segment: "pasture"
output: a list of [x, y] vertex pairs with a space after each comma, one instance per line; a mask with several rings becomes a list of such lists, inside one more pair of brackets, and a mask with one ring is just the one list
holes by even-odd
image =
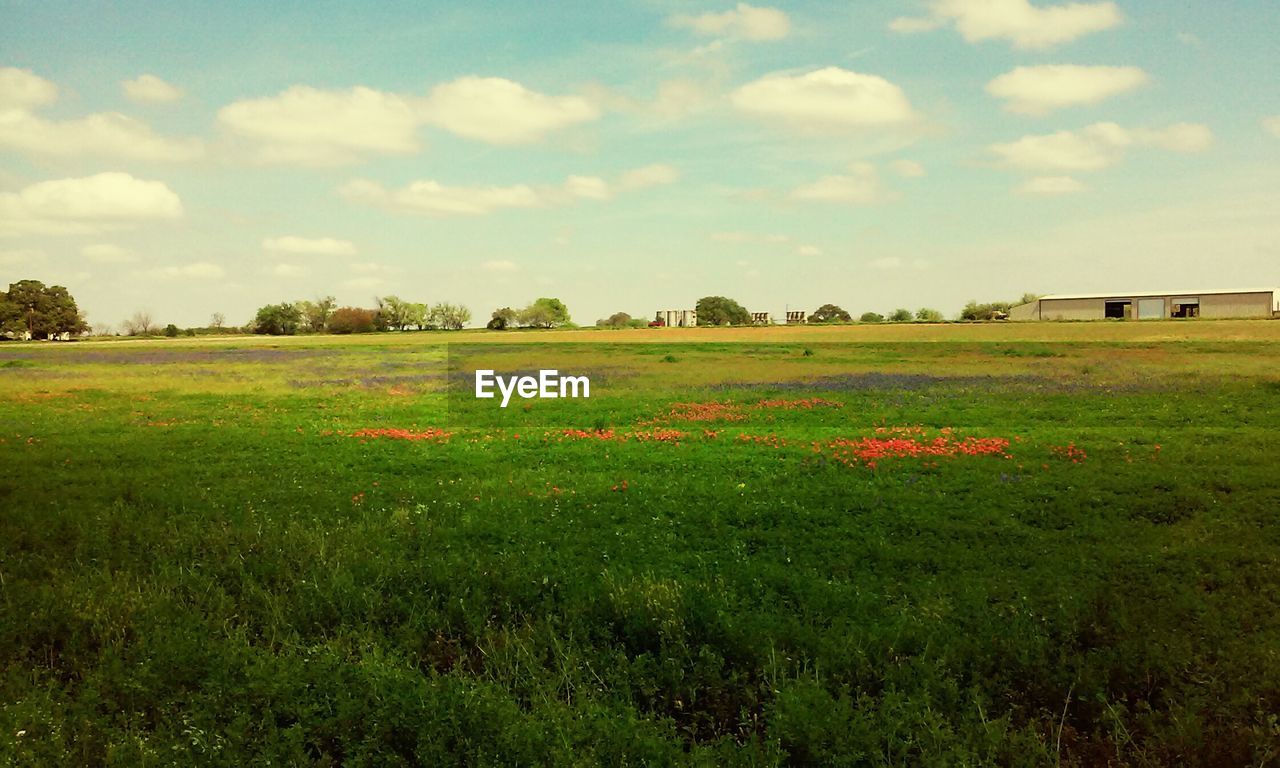
[[[1280, 756], [1280, 323], [1259, 321], [395, 334], [363, 336], [0, 344], [0, 760], [16, 764], [163, 765], [1269, 765]], [[592, 375], [592, 398], [483, 412], [464, 396], [466, 366], [510, 370], [550, 367]]]

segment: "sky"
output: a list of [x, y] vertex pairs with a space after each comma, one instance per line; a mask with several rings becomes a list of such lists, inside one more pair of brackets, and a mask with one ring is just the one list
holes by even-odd
[[622, 310], [641, 318], [712, 295], [732, 296], [750, 310], [776, 313], [834, 303], [854, 313], [931, 306], [952, 317], [967, 300], [1011, 300], [1023, 294], [1280, 286], [1280, 2], [878, 0], [757, 5], [731, 2], [203, 3], [0, 2], [0, 285], [28, 278], [67, 286], [96, 328], [116, 328], [138, 309], [181, 327], [206, 325], [215, 312], [240, 325], [264, 304], [333, 295], [340, 305], [373, 306], [375, 296], [466, 304], [481, 325], [493, 309], [558, 296], [581, 325]]

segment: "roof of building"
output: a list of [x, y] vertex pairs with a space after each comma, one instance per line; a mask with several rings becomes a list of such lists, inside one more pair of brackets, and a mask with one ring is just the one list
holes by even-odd
[[1040, 300], [1108, 299], [1112, 298], [1119, 299], [1149, 297], [1196, 297], [1206, 295], [1245, 294], [1254, 294], [1261, 293], [1274, 294], [1280, 289], [1272, 288], [1252, 288], [1250, 289], [1220, 289], [1206, 290], [1164, 291], [1119, 292], [1084, 294], [1055, 294], [1043, 296]]

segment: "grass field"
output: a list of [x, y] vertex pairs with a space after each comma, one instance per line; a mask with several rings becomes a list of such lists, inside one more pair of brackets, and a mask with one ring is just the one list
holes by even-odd
[[[0, 761], [14, 764], [159, 765], [1270, 765], [1280, 756], [1280, 322], [1252, 321], [381, 335], [356, 338], [239, 338], [0, 345]], [[548, 366], [593, 375], [592, 399], [514, 407], [498, 421], [458, 394], [459, 371], [480, 364], [508, 371]]]

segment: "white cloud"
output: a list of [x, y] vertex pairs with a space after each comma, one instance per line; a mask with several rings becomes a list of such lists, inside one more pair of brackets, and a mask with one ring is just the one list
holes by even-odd
[[350, 200], [403, 211], [436, 215], [475, 215], [489, 213], [500, 208], [528, 208], [543, 205], [545, 200], [529, 185], [470, 187], [449, 187], [432, 180], [416, 181], [398, 190], [390, 190], [374, 182], [366, 180], [355, 180], [343, 186], [340, 191], [343, 196]]
[[157, 135], [145, 123], [116, 112], [99, 113], [65, 121], [46, 120], [33, 111], [56, 101], [59, 92], [54, 84], [26, 70], [3, 67], [0, 71], [0, 146], [34, 154], [65, 157], [83, 155], [99, 155], [151, 161], [182, 161], [199, 157], [203, 152], [203, 145], [198, 139], [171, 139]]
[[370, 204], [389, 209], [431, 215], [481, 215], [507, 208], [542, 208], [568, 204], [578, 200], [609, 200], [620, 190], [630, 190], [674, 181], [678, 174], [675, 169], [664, 165], [651, 165], [625, 172], [613, 184], [599, 177], [573, 175], [559, 185], [447, 186], [433, 180], [418, 180], [400, 189], [388, 189], [375, 182], [363, 179], [352, 180], [338, 190], [349, 201]]
[[1185, 153], [1202, 151], [1212, 145], [1212, 133], [1207, 127], [1199, 124], [1179, 123], [1163, 129], [1144, 129], [1130, 130], [1113, 123], [1095, 123], [1078, 132], [1060, 131], [1052, 134], [1025, 136], [1015, 142], [991, 145], [990, 150], [1006, 166], [1026, 171], [1077, 172], [1096, 171], [1112, 166], [1121, 160], [1126, 149], [1133, 146], [1145, 146]]
[[929, 16], [922, 18], [903, 17], [893, 21], [889, 27], [900, 34], [926, 31], [952, 23], [966, 41], [973, 43], [994, 39], [1006, 40], [1021, 50], [1042, 50], [1097, 32], [1117, 27], [1124, 18], [1114, 2], [1073, 2], [1057, 5], [1037, 6], [1026, 0], [932, 0]]
[[172, 220], [183, 216], [182, 204], [178, 196], [162, 182], [141, 180], [125, 173], [107, 172], [88, 177], [53, 180], [32, 184], [17, 192], [0, 193], [0, 235], [26, 232], [53, 233], [91, 232], [126, 227], [150, 220]]
[[369, 273], [384, 272], [388, 271], [386, 267], [380, 264], [373, 262], [356, 262], [349, 265], [352, 271], [363, 273]]
[[891, 163], [891, 167], [895, 173], [904, 178], [920, 178], [926, 176], [926, 170], [920, 163], [912, 160], [901, 159]]
[[81, 248], [81, 254], [94, 263], [112, 264], [120, 264], [137, 262], [138, 258], [136, 254], [129, 250], [113, 244], [102, 243], [87, 245]]
[[1265, 130], [1275, 137], [1280, 138], [1280, 115], [1273, 116], [1267, 117], [1262, 120], [1262, 125]]
[[679, 170], [672, 166], [664, 164], [653, 164], [623, 172], [619, 178], [617, 184], [621, 189], [638, 189], [655, 186], [672, 184], [679, 180], [680, 174]]
[[1045, 196], [1056, 196], [1074, 193], [1085, 190], [1085, 185], [1070, 176], [1048, 176], [1029, 179], [1018, 188], [1019, 192], [1026, 195]]
[[869, 266], [878, 269], [885, 270], [898, 269], [905, 265], [900, 257], [882, 257], [869, 262]]
[[254, 158], [260, 162], [320, 166], [340, 165], [355, 162], [368, 155], [404, 155], [418, 152], [419, 146], [416, 131], [418, 119], [408, 101], [400, 96], [364, 87], [330, 91], [304, 86], [293, 86], [276, 96], [234, 102], [218, 111], [219, 122], [234, 134], [254, 143]]
[[349, 241], [325, 237], [321, 238], [308, 238], [293, 236], [268, 237], [262, 241], [263, 249], [271, 252], [284, 253], [318, 255], [352, 255], [356, 253], [356, 246]]
[[203, 143], [197, 139], [171, 139], [157, 135], [145, 123], [119, 113], [100, 113], [65, 121], [50, 121], [22, 109], [0, 112], [0, 145], [35, 154], [58, 156], [97, 155], [149, 161], [187, 161], [203, 155]]
[[822, 249], [816, 246], [810, 245], [800, 245], [796, 250], [796, 255], [811, 257], [823, 255]]
[[734, 9], [719, 13], [710, 12], [694, 16], [679, 14], [668, 18], [668, 25], [679, 28], [687, 28], [701, 35], [718, 36], [757, 41], [784, 39], [790, 33], [790, 20], [786, 13], [776, 8], [764, 7], [754, 7], [745, 3], [739, 3]]
[[1060, 65], [1021, 66], [992, 80], [986, 86], [987, 94], [1005, 101], [1004, 108], [1010, 112], [1039, 116], [1060, 108], [1098, 103], [1108, 98], [1144, 86], [1150, 79], [1142, 69], [1135, 67]]
[[605, 180], [598, 177], [570, 176], [566, 181], [564, 187], [567, 193], [572, 197], [602, 200], [610, 199], [613, 194]]
[[0, 71], [0, 112], [11, 110], [28, 110], [54, 103], [58, 97], [58, 89], [55, 84], [36, 75], [30, 70], [20, 69], [12, 67], [2, 67]]
[[499, 145], [513, 145], [537, 142], [553, 131], [580, 123], [594, 121], [600, 117], [600, 109], [581, 96], [550, 96], [530, 90], [518, 83], [502, 78], [468, 76], [434, 87], [420, 106], [419, 113], [422, 119], [459, 136]]
[[730, 95], [731, 103], [741, 111], [760, 117], [779, 120], [803, 131], [834, 131], [902, 126], [915, 120], [915, 113], [901, 88], [878, 76], [858, 73], [835, 67], [829, 67], [800, 75], [771, 74], [741, 86]]
[[22, 268], [30, 268], [36, 264], [44, 261], [46, 257], [43, 251], [28, 248], [5, 251], [0, 251], [0, 266]]
[[306, 274], [306, 270], [299, 266], [286, 263], [278, 263], [273, 266], [271, 270], [271, 274], [278, 277], [294, 277], [301, 276]]
[[874, 166], [866, 163], [856, 163], [849, 167], [849, 174], [825, 176], [816, 181], [793, 189], [790, 194], [791, 199], [799, 201], [835, 203], [855, 205], [868, 205], [893, 199], [894, 195], [885, 189]]
[[494, 260], [481, 263], [481, 269], [487, 272], [496, 273], [507, 273], [514, 272], [519, 270], [519, 266], [513, 262], [508, 260]]
[[144, 74], [133, 80], [122, 81], [121, 86], [126, 96], [136, 102], [149, 104], [168, 103], [180, 100], [185, 93], [182, 89], [169, 83], [154, 75]]
[[207, 262], [196, 262], [185, 265], [167, 267], [159, 271], [160, 276], [168, 278], [181, 278], [206, 280], [219, 279], [225, 275], [225, 271], [221, 266]]

